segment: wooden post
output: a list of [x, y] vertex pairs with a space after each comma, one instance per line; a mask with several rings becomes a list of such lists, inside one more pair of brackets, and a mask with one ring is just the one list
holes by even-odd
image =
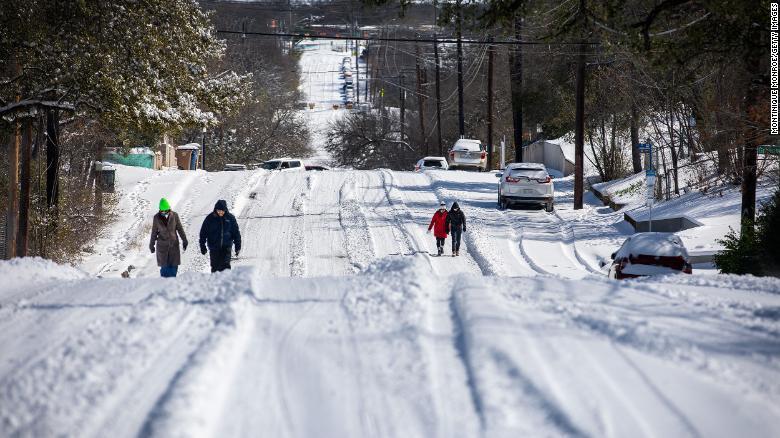
[[404, 141], [405, 127], [405, 102], [406, 92], [404, 88], [404, 78], [403, 74], [399, 76], [400, 105], [400, 138], [402, 142]]
[[18, 227], [16, 257], [26, 257], [28, 253], [29, 221], [31, 182], [31, 159], [32, 137], [32, 122], [30, 118], [24, 121], [21, 152], [20, 202], [19, 205], [19, 222]]

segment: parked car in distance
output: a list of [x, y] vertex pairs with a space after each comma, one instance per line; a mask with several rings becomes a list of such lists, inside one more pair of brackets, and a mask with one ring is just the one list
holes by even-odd
[[270, 170], [295, 171], [304, 171], [305, 169], [303, 166], [301, 161], [296, 159], [280, 158], [281, 159], [276, 159], [265, 161], [262, 166], [263, 169]]
[[487, 164], [487, 154], [484, 146], [480, 140], [472, 139], [458, 139], [449, 151], [449, 169], [460, 168], [472, 168], [481, 171], [485, 171]]
[[248, 169], [246, 165], [240, 164], [226, 164], [223, 169], [223, 171], [243, 171]]
[[305, 165], [304, 167], [306, 171], [324, 171], [329, 170], [329, 168], [324, 166], [318, 165]]
[[447, 170], [449, 167], [448, 163], [445, 157], [439, 157], [429, 156], [421, 159], [415, 164], [414, 171], [422, 171], [428, 169], [436, 169]]
[[554, 187], [552, 179], [548, 173], [544, 164], [536, 163], [509, 163], [503, 171], [496, 174], [499, 179], [498, 194], [498, 204], [500, 209], [505, 209], [513, 204], [543, 204], [547, 212], [552, 212], [554, 208]]
[[672, 233], [644, 232], [635, 234], [626, 239], [620, 249], [611, 255], [612, 261], [608, 276], [614, 279], [623, 279], [654, 275], [674, 273], [692, 274], [692, 265], [687, 251], [680, 237]]

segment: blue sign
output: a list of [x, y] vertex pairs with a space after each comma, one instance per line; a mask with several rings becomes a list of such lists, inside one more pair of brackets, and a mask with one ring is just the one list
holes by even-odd
[[638, 150], [642, 152], [649, 152], [652, 150], [652, 146], [651, 143], [639, 143], [638, 146]]
[[646, 169], [646, 176], [651, 177], [649, 176], [654, 177], [656, 176], [656, 172], [655, 169]]

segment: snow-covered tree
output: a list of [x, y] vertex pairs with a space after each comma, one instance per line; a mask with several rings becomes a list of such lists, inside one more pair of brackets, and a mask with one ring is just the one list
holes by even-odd
[[209, 62], [222, 56], [225, 46], [215, 36], [207, 15], [194, 0], [113, 0], [109, 2], [98, 0], [49, 1], [45, 0], [6, 0], [0, 11], [0, 117], [9, 122], [42, 108], [59, 108], [97, 116], [107, 125], [115, 128], [148, 131], [174, 130], [189, 125], [213, 123], [215, 112], [228, 112], [240, 105], [246, 78], [229, 71], [214, 73], [205, 68]]

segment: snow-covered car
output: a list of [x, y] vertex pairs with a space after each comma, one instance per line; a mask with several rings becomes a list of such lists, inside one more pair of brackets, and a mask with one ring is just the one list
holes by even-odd
[[692, 267], [688, 253], [680, 237], [671, 233], [645, 232], [635, 234], [628, 238], [623, 244], [620, 249], [611, 255], [613, 261], [609, 270], [609, 277], [615, 279], [623, 279], [662, 274], [679, 273], [692, 274]]
[[302, 162], [300, 160], [292, 159], [282, 158], [280, 159], [275, 159], [266, 161], [262, 164], [262, 168], [268, 170], [295, 171], [305, 171]]
[[498, 204], [500, 209], [505, 209], [513, 204], [544, 204], [546, 212], [552, 212], [554, 208], [554, 187], [553, 182], [544, 164], [536, 163], [509, 163], [502, 172], [495, 175], [500, 178], [498, 188]]
[[223, 171], [242, 171], [247, 170], [247, 166], [243, 164], [225, 164]]
[[329, 168], [324, 166], [318, 165], [305, 165], [304, 167], [306, 171], [324, 171], [329, 170]]
[[486, 171], [487, 161], [487, 154], [484, 146], [480, 140], [472, 139], [458, 139], [449, 151], [449, 169], [462, 168], [473, 168], [482, 171]]
[[414, 171], [422, 171], [428, 169], [436, 169], [447, 170], [449, 166], [445, 157], [439, 157], [430, 156], [420, 159], [415, 165]]

